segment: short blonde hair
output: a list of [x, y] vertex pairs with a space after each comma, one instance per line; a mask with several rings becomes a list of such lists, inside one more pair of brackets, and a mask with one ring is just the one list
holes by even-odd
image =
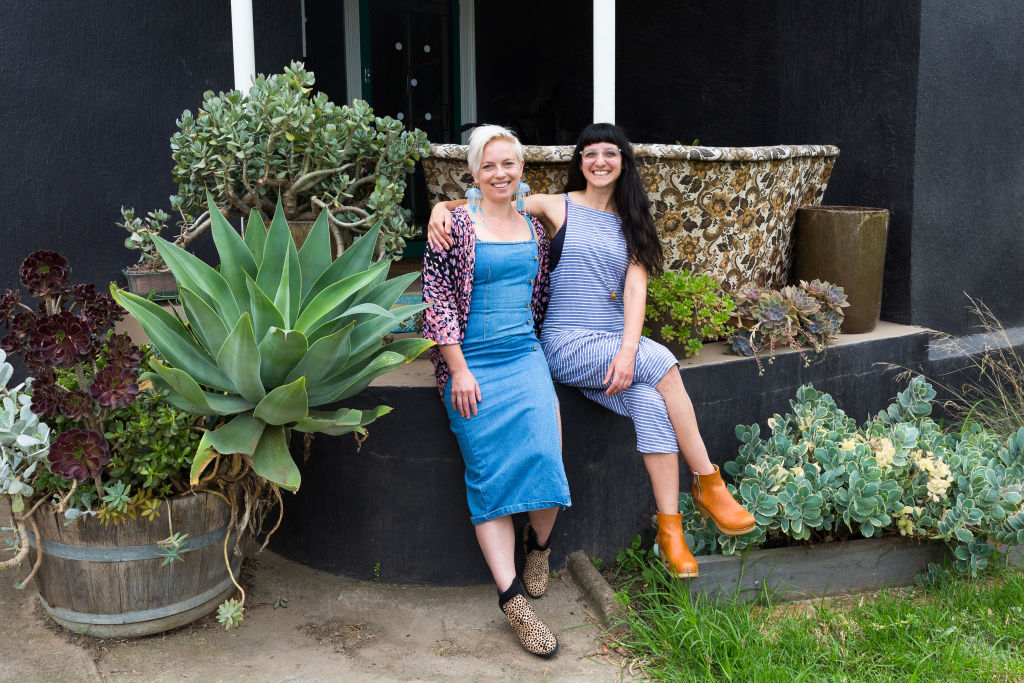
[[472, 130], [468, 143], [467, 163], [470, 170], [475, 176], [481, 166], [484, 149], [489, 142], [497, 139], [506, 140], [514, 144], [517, 158], [522, 163], [524, 159], [523, 148], [521, 143], [512, 131], [501, 126], [487, 124], [476, 127]]

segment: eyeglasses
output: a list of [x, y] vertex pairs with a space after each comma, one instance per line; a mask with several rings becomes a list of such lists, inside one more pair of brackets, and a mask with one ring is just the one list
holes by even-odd
[[614, 160], [620, 158], [621, 150], [618, 148], [606, 148], [602, 149], [589, 149], [582, 152], [582, 159], [589, 162], [595, 161], [602, 156], [606, 160]]

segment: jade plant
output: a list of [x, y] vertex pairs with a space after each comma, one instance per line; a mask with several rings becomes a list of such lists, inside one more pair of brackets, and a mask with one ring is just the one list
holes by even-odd
[[705, 341], [714, 341], [728, 336], [736, 327], [731, 321], [735, 311], [735, 304], [731, 296], [722, 290], [719, 282], [707, 275], [694, 275], [688, 270], [667, 272], [649, 282], [647, 292], [646, 325], [643, 330], [644, 335], [658, 337], [661, 341], [680, 344], [686, 357], [697, 355]]
[[806, 385], [799, 389], [788, 413], [768, 419], [771, 436], [763, 437], [758, 424], [735, 428], [741, 444], [738, 457], [723, 467], [735, 480], [730, 489], [759, 522], [756, 531], [741, 537], [725, 537], [698, 515], [687, 495], [681, 498], [688, 525], [695, 538], [695, 552], [731, 553], [767, 542], [818, 542], [890, 535], [946, 542], [952, 551], [954, 571], [974, 576], [988, 567], [998, 547], [1024, 544], [1024, 427], [1005, 440], [976, 424], [967, 424], [959, 432], [945, 433], [930, 415], [935, 392], [922, 377], [915, 377], [890, 406], [859, 426], [837, 406], [831, 396]]
[[849, 306], [844, 290], [840, 286], [818, 280], [810, 282], [804, 281], [778, 290], [762, 289], [750, 286], [741, 288], [736, 298], [736, 311], [741, 327], [731, 338], [731, 350], [739, 355], [754, 356], [762, 375], [764, 371], [759, 356], [767, 350], [769, 365], [773, 362], [777, 345], [785, 345], [797, 350], [807, 366], [810, 361], [802, 349], [809, 346], [818, 354], [837, 337], [844, 318], [843, 308]]
[[[158, 251], [178, 280], [183, 319], [146, 299], [112, 287], [113, 297], [137, 319], [164, 360], [152, 359], [142, 378], [167, 393], [167, 400], [180, 409], [220, 421], [220, 426], [205, 432], [195, 452], [191, 470], [192, 486], [204, 487], [226, 477], [247, 482], [240, 520], [249, 520], [267, 497], [280, 503], [280, 490], [297, 491], [302, 480], [290, 446], [292, 434], [365, 435], [365, 426], [390, 410], [386, 405], [362, 411], [333, 405], [362, 391], [374, 378], [412, 360], [433, 343], [416, 337], [382, 343], [389, 331], [425, 308], [424, 304], [391, 309], [418, 272], [386, 280], [391, 259], [372, 260], [381, 225], [377, 225], [331, 262], [328, 213], [323, 211], [300, 249], [295, 246], [280, 202], [268, 231], [256, 209], [251, 212], [242, 237], [208, 197], [212, 234], [221, 261], [217, 269], [158, 236], [154, 238]], [[223, 604], [220, 619], [228, 627], [241, 619], [241, 602]]]
[[367, 102], [357, 99], [350, 105], [336, 105], [323, 93], [313, 93], [314, 74], [295, 61], [280, 74], [256, 77], [248, 93], [207, 91], [196, 113], [186, 110], [176, 122], [179, 130], [171, 137], [174, 179], [179, 187], [170, 204], [186, 218], [176, 244], [184, 247], [210, 226], [216, 217], [206, 209], [206, 192], [212, 193], [217, 210], [230, 216], [246, 217], [253, 209], [268, 221], [279, 202], [286, 221], [312, 221], [325, 214], [338, 252], [377, 224], [384, 248], [390, 253], [399, 253], [415, 229], [409, 225], [409, 211], [400, 206], [406, 187], [406, 175], [413, 173], [415, 162], [430, 151], [425, 132], [405, 129], [401, 120], [375, 116]]

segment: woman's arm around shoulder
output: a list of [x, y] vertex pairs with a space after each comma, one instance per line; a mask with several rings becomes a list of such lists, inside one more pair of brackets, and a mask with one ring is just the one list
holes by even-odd
[[552, 238], [565, 222], [566, 214], [565, 198], [561, 195], [551, 194], [535, 194], [525, 197], [525, 208], [526, 212], [538, 218], [545, 227], [548, 237]]

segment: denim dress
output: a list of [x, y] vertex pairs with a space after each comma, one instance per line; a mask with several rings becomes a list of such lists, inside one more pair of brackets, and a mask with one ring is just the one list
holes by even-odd
[[557, 402], [545, 358], [534, 330], [531, 301], [538, 266], [536, 241], [495, 242], [475, 241], [475, 269], [468, 323], [461, 350], [480, 388], [482, 400], [477, 406], [478, 414], [464, 419], [451, 405], [451, 381], [445, 388], [444, 403], [466, 465], [465, 478], [471, 521], [474, 525], [513, 513], [558, 506], [567, 507], [571, 502], [561, 455]]

